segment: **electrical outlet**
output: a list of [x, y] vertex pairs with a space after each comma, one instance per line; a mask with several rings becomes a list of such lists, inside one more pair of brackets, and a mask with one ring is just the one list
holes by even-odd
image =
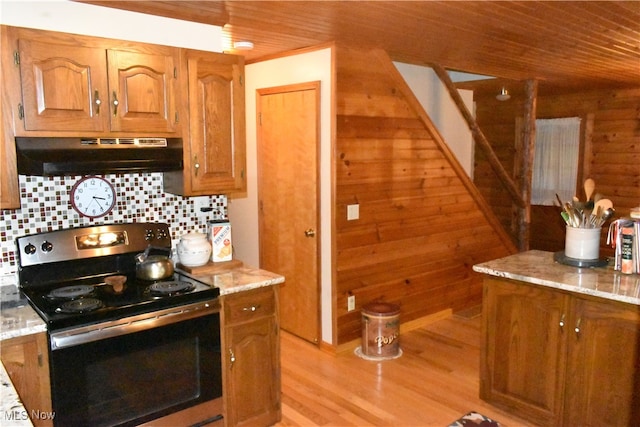
[[353, 311], [355, 308], [355, 295], [349, 295], [347, 301], [348, 305], [347, 310], [349, 311]]
[[194, 206], [194, 210], [197, 218], [207, 218], [209, 215], [211, 210], [210, 201], [210, 196], [200, 196], [198, 197], [193, 197]]

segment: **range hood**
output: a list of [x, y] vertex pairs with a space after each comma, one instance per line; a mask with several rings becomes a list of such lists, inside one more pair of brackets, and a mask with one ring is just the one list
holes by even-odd
[[158, 172], [181, 170], [183, 166], [183, 152], [182, 139], [178, 138], [48, 138], [38, 137], [34, 138], [16, 137], [17, 170], [19, 174], [26, 175], [49, 176], [122, 173]]

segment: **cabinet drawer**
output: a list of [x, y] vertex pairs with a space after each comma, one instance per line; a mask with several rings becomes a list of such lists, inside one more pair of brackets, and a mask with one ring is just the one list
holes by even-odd
[[226, 295], [223, 303], [224, 309], [225, 323], [230, 324], [248, 321], [262, 317], [275, 314], [275, 300], [273, 287], [269, 287], [243, 292], [233, 295]]

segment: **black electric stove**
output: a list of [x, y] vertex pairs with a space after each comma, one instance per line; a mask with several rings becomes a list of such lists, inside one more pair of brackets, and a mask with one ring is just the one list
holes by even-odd
[[[17, 239], [19, 258], [19, 287], [30, 303], [47, 324], [50, 331], [93, 324], [213, 299], [219, 297], [219, 290], [179, 272], [157, 282], [136, 279], [136, 255], [151, 247], [171, 251], [171, 240], [168, 225], [161, 223], [125, 223], [107, 225], [73, 228], [24, 236]], [[114, 279], [126, 279], [122, 287], [112, 285]]]

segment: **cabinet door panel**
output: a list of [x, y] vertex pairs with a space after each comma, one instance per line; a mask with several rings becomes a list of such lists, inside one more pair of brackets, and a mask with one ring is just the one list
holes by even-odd
[[485, 283], [483, 331], [486, 344], [483, 349], [485, 353], [481, 367], [481, 398], [511, 408], [546, 425], [554, 424], [560, 412], [560, 404], [564, 381], [565, 347], [563, 336], [563, 329], [559, 326], [567, 303], [564, 295], [538, 288], [518, 285], [507, 281], [489, 280]]
[[[46, 333], [38, 333], [36, 334], [13, 338], [0, 342], [0, 358], [25, 407], [29, 416], [40, 412], [52, 414], [48, 353], [48, 342]], [[37, 427], [49, 427], [53, 425], [52, 420], [46, 417], [35, 417], [30, 420]]]
[[[640, 312], [638, 307], [619, 305], [576, 299], [574, 303], [575, 319], [576, 325], [572, 325], [568, 346], [568, 353], [572, 362], [568, 364], [567, 389], [574, 391], [566, 394], [565, 425], [598, 426], [622, 426], [637, 425], [640, 421], [640, 342]], [[573, 327], [578, 327], [580, 332], [573, 331]]]
[[222, 297], [222, 316], [224, 333], [222, 339], [224, 351], [223, 364], [223, 392], [225, 403], [225, 426], [260, 426], [273, 425], [281, 419], [280, 386], [280, 360], [277, 293], [274, 287], [265, 287], [228, 295]]
[[0, 166], [0, 209], [15, 209], [20, 208], [20, 192], [18, 178], [14, 136], [16, 131], [20, 126], [15, 122], [21, 97], [20, 71], [18, 67], [8, 66], [14, 62], [14, 53], [18, 47], [16, 39], [11, 35], [9, 27], [0, 24], [0, 62], [2, 66], [0, 73], [0, 86], [2, 90], [0, 97]]
[[276, 379], [280, 374], [274, 371], [278, 365], [275, 340], [277, 336], [273, 317], [250, 323], [231, 327], [228, 331], [231, 335], [229, 342], [233, 343], [231, 349], [235, 360], [230, 367], [231, 385], [230, 396], [233, 400], [229, 401], [228, 409], [232, 414], [228, 414], [230, 425], [270, 425], [278, 421], [279, 395], [279, 389]]
[[107, 98], [106, 59], [104, 50], [70, 46], [20, 39], [19, 43], [20, 55], [20, 66], [25, 130], [76, 131], [103, 131], [106, 125], [103, 115], [107, 112], [100, 108], [101, 98]]
[[216, 54], [204, 55], [198, 52], [189, 52], [187, 55], [189, 90], [191, 170], [184, 173], [191, 173], [192, 191], [205, 191], [212, 189], [221, 192], [241, 191], [244, 187], [245, 150], [244, 121], [244, 89], [241, 83], [243, 68], [242, 58], [236, 56]]
[[109, 80], [109, 111], [112, 131], [149, 132], [173, 132], [175, 127], [174, 73], [175, 65], [173, 56], [167, 55], [108, 50]]

